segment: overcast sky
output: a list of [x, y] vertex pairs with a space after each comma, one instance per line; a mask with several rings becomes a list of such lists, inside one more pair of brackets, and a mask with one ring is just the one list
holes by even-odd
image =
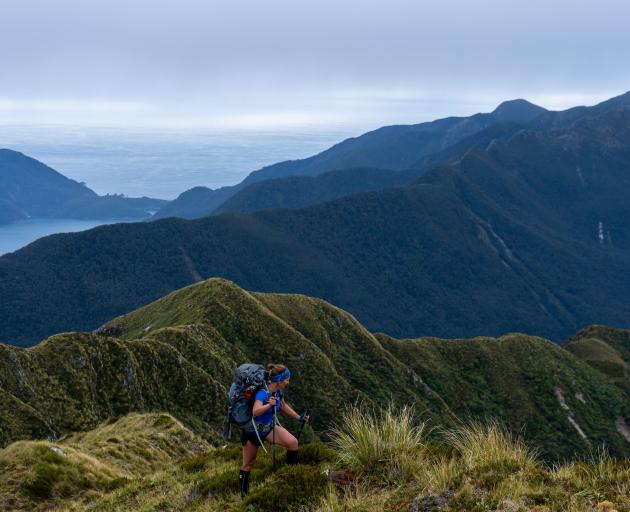
[[410, 0], [310, 0], [182, 0], [172, 1], [150, 0], [2, 0], [0, 7], [0, 123], [53, 123], [131, 127], [288, 129], [305, 126], [373, 126], [424, 121], [439, 117], [489, 111], [502, 100], [523, 97], [551, 109], [594, 103], [630, 90], [630, 3], [626, 0], [448, 0], [434, 1]]

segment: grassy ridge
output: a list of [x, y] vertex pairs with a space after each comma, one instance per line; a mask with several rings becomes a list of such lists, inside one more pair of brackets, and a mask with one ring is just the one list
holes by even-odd
[[238, 493], [238, 469], [241, 453], [240, 445], [210, 448], [170, 416], [164, 414], [132, 415], [88, 432], [79, 433], [55, 443], [19, 441], [0, 451], [0, 501], [11, 510], [35, 510], [111, 512], [162, 510], [209, 512], [390, 512], [401, 511], [486, 512], [608, 512], [630, 510], [630, 466], [627, 459], [614, 461], [605, 451], [594, 451], [589, 457], [550, 467], [541, 462], [536, 452], [497, 422], [475, 422], [440, 431], [437, 438], [429, 439], [426, 424], [416, 422], [411, 408], [376, 411], [350, 406], [331, 433], [333, 443], [301, 445], [299, 466], [284, 466], [282, 448], [279, 454], [280, 463], [274, 468], [270, 454], [260, 453], [252, 472], [250, 494], [243, 500]]
[[133, 411], [168, 411], [196, 432], [217, 441], [224, 411], [225, 397], [235, 366], [248, 361], [283, 361], [295, 372], [287, 398], [298, 411], [310, 405], [314, 412], [314, 428], [322, 433], [336, 421], [341, 407], [358, 401], [372, 406], [414, 404], [416, 412], [434, 425], [453, 426], [459, 420], [489, 416], [503, 418], [514, 433], [522, 430], [527, 440], [551, 459], [566, 458], [604, 443], [616, 454], [630, 454], [629, 445], [618, 431], [618, 418], [630, 418], [626, 394], [603, 375], [562, 348], [542, 339], [523, 335], [467, 340], [399, 340], [369, 333], [353, 316], [323, 301], [298, 295], [248, 293], [227, 280], [212, 279], [173, 293], [145, 307], [106, 323], [96, 334], [68, 333], [55, 336], [26, 351], [0, 344], [0, 441], [4, 445], [16, 439], [52, 436], [93, 428], [104, 420]]
[[433, 338], [424, 338], [416, 340], [396, 340], [379, 334], [382, 344], [424, 379], [426, 383], [448, 403], [455, 414], [462, 418], [499, 418], [515, 432], [521, 431], [526, 438], [538, 441], [537, 446], [548, 457], [547, 447], [553, 447], [554, 456], [568, 457], [588, 446], [594, 448], [605, 442], [614, 453], [627, 454], [628, 443], [617, 430], [614, 419], [630, 412], [626, 395], [618, 390], [604, 375], [590, 371], [586, 364], [561, 347], [546, 340], [519, 334], [510, 334], [497, 339], [489, 338], [475, 338], [471, 340], [441, 340]]
[[[0, 428], [0, 443], [4, 445], [11, 440], [28, 437], [41, 432], [52, 438], [67, 432], [88, 429], [107, 419], [133, 411], [162, 410], [170, 411], [207, 434], [208, 428], [201, 418], [216, 418], [221, 414], [225, 389], [209, 375], [182, 357], [180, 353], [167, 344], [143, 340], [130, 343], [113, 338], [81, 333], [70, 333], [56, 336], [29, 350], [22, 350], [0, 345], [0, 396], [14, 396], [34, 412], [23, 421], [28, 421], [28, 430]], [[0, 412], [1, 425], [13, 425], [16, 411], [10, 407], [12, 402], [3, 401], [3, 408]]]
[[581, 331], [566, 344], [566, 349], [593, 367], [605, 374], [608, 378], [630, 394], [630, 331], [622, 329], [615, 329], [603, 326], [591, 326]]
[[51, 505], [71, 498], [78, 501], [88, 500], [122, 486], [134, 479], [163, 470], [185, 457], [210, 450], [208, 444], [187, 429], [170, 415], [161, 413], [141, 415], [132, 414], [115, 421], [104, 424], [91, 431], [73, 434], [53, 443], [45, 441], [19, 441], [0, 451], [0, 472], [3, 476], [0, 485], [0, 502], [5, 510], [49, 510]]

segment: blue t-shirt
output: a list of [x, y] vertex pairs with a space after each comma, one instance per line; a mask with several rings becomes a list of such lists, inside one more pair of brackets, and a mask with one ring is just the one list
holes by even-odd
[[[256, 422], [262, 425], [268, 425], [272, 423], [274, 414], [273, 409], [274, 408], [270, 408], [262, 414], [254, 417]], [[261, 401], [265, 406], [269, 401], [269, 397], [273, 395], [273, 393], [269, 393], [264, 389], [260, 389], [255, 396], [255, 400]], [[277, 391], [276, 394], [277, 401], [276, 404], [276, 413], [280, 412], [281, 408], [281, 402], [283, 395], [282, 391]]]

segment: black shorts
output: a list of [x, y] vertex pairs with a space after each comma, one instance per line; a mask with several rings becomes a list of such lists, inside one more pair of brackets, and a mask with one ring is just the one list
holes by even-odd
[[[262, 446], [262, 444], [259, 440], [256, 432], [241, 430], [241, 440], [243, 447], [249, 440], [253, 444], [258, 447]], [[265, 433], [259, 433], [260, 440], [264, 441], [266, 436], [271, 432]]]

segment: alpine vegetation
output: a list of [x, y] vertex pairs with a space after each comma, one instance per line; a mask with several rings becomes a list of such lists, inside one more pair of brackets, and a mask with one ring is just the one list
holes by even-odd
[[[508, 433], [496, 421], [475, 423], [426, 433], [424, 423], [413, 418], [410, 409], [371, 411], [351, 406], [342, 413], [337, 428], [344, 433], [343, 442], [304, 444], [299, 465], [288, 465], [281, 461], [275, 468], [270, 454], [260, 453], [251, 472], [256, 475], [249, 494], [242, 499], [237, 482], [241, 445], [211, 447], [166, 414], [132, 415], [52, 443], [43, 441], [19, 441], [0, 451], [0, 499], [5, 509], [20, 511], [109, 511], [158, 510], [254, 512], [354, 512], [437, 511], [610, 512], [630, 507], [630, 467], [626, 460], [614, 459], [603, 450], [558, 466], [544, 463], [521, 440]], [[384, 435], [385, 451], [366, 443], [374, 428]], [[360, 466], [357, 453], [368, 453], [370, 467]], [[400, 426], [382, 425], [380, 421], [396, 423]], [[466, 442], [475, 441], [479, 445], [471, 448]]]
[[[227, 280], [211, 279], [185, 288], [105, 324], [95, 333], [63, 333], [26, 350], [0, 344], [0, 463], [0, 503], [11, 510], [144, 510], [149, 509], [257, 511], [303, 510], [482, 510], [593, 511], [598, 504], [627, 507], [630, 443], [627, 427], [630, 416], [627, 381], [618, 370], [628, 364], [628, 331], [597, 326], [582, 330], [565, 348], [540, 338], [513, 333], [499, 338], [399, 340], [367, 331], [353, 316], [321, 300], [304, 296], [247, 292]], [[297, 411], [312, 410], [309, 424], [288, 419], [283, 426], [294, 435], [302, 434], [297, 462], [281, 448], [259, 453], [252, 464], [248, 494], [244, 498], [238, 481], [243, 447], [221, 440], [228, 392], [236, 367], [249, 362], [285, 361], [291, 372], [281, 371], [279, 379], [292, 378], [287, 398]]]
[[[370, 471], [358, 470], [348, 452], [361, 451], [373, 428], [378, 428], [379, 415], [368, 415], [357, 421], [357, 408], [350, 408], [343, 417], [343, 432], [351, 432], [337, 452], [339, 464], [333, 474], [330, 492], [316, 510], [321, 512], [401, 510], [418, 511], [436, 510], [453, 512], [476, 511], [586, 512], [624, 510], [630, 505], [630, 466], [627, 459], [615, 460], [602, 449], [595, 455], [559, 466], [545, 464], [522, 440], [511, 434], [495, 420], [465, 424], [452, 429], [444, 429], [415, 444], [415, 457], [409, 458], [405, 451], [394, 451], [371, 466]], [[409, 422], [408, 410], [392, 415], [390, 410], [385, 416], [399, 421], [408, 435], [423, 430], [424, 424]], [[389, 469], [404, 466], [414, 470], [404, 478], [394, 478]]]
[[423, 456], [426, 430], [425, 423], [415, 423], [413, 409], [405, 405], [398, 412], [391, 406], [381, 411], [374, 411], [358, 406], [353, 406], [345, 411], [341, 425], [336, 426], [330, 431], [331, 444], [337, 452], [343, 465], [362, 474], [380, 473], [396, 478], [401, 478], [407, 475], [411, 469], [409, 465]]

